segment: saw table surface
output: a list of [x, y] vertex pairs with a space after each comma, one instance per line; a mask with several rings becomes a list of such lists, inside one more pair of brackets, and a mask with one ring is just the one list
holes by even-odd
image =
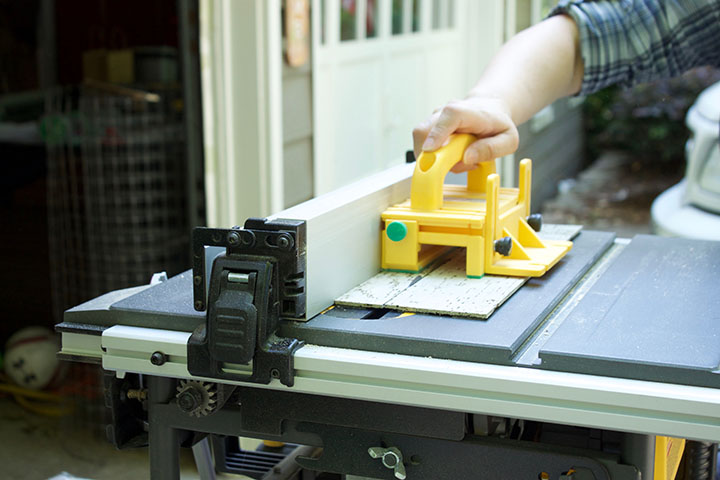
[[637, 235], [582, 299], [539, 352], [542, 367], [550, 369], [720, 388], [720, 242], [704, 241]]
[[[625, 245], [614, 242], [614, 233], [584, 231], [575, 238], [573, 249], [545, 276], [529, 280], [486, 320], [426, 314], [407, 314], [386, 309], [352, 308], [335, 307], [306, 322], [282, 322], [280, 334], [315, 345], [483, 363], [507, 365], [720, 388], [720, 286], [720, 243], [640, 236]], [[117, 325], [167, 329], [190, 332], [204, 322], [204, 312], [196, 312], [192, 306], [192, 280], [189, 271], [158, 284], [113, 292], [69, 310], [58, 330], [80, 325], [90, 333]]]
[[[561, 371], [720, 388], [720, 243], [639, 235], [626, 246], [611, 247], [614, 235], [584, 230], [576, 239], [573, 251], [544, 277], [531, 279], [487, 320], [419, 314], [405, 316], [389, 310], [378, 316], [377, 311], [335, 308], [318, 316], [306, 324], [286, 324], [284, 334], [322, 345], [478, 362], [515, 365]], [[584, 275], [583, 286], [575, 286]]]
[[614, 233], [584, 231], [575, 239], [573, 248], [555, 267], [542, 277], [530, 279], [486, 320], [456, 316], [421, 314], [404, 315], [396, 311], [336, 307], [305, 323], [286, 322], [281, 329], [282, 335], [300, 338], [307, 342], [320, 345], [470, 361], [513, 365], [513, 358], [522, 344], [571, 289], [612, 245]]

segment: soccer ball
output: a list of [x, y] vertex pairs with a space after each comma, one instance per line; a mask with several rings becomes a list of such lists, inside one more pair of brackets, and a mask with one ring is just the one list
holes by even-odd
[[4, 363], [5, 372], [19, 386], [35, 390], [40, 390], [58, 384], [62, 373], [61, 363], [56, 354], [59, 349], [58, 339], [50, 329], [38, 326], [34, 326], [21, 329], [12, 335], [6, 344]]

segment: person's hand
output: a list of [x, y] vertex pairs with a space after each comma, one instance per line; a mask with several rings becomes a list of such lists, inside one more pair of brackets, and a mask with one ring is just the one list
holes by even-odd
[[462, 159], [452, 168], [453, 172], [458, 173], [474, 169], [479, 162], [488, 161], [515, 152], [518, 146], [519, 139], [516, 125], [512, 120], [507, 106], [500, 99], [471, 96], [462, 100], [451, 102], [436, 111], [426, 120], [416, 127], [413, 131], [414, 150], [416, 158], [424, 151], [432, 151], [444, 145], [452, 133], [468, 133], [476, 135], [479, 139], [467, 148]]

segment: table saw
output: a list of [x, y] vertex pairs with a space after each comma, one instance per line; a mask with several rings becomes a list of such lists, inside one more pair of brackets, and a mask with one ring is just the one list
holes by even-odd
[[[621, 240], [610, 233], [583, 230], [572, 238], [573, 247], [545, 276], [528, 279], [484, 320], [456, 314], [411, 313], [393, 308], [335, 305], [335, 300], [380, 271], [381, 212], [408, 197], [413, 165], [402, 165], [264, 219], [249, 219], [241, 228], [196, 230], [193, 239], [193, 269], [171, 278], [157, 275], [150, 284], [112, 292], [68, 310], [61, 325], [63, 359], [100, 363], [106, 372], [106, 401], [114, 417], [108, 433], [118, 447], [149, 444], [152, 479], [178, 479], [178, 447], [195, 445], [205, 434], [214, 434], [216, 451], [230, 455], [235, 437], [242, 436], [308, 446], [296, 460], [305, 469], [383, 479], [621, 479], [674, 478], [675, 456], [685, 440], [720, 442], [720, 243], [643, 235]], [[694, 461], [712, 464], [712, 442]], [[271, 478], [286, 478], [278, 468]]]

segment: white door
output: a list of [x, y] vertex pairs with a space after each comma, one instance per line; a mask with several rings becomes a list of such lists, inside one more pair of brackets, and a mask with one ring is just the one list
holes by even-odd
[[[473, 85], [490, 56], [502, 44], [506, 23], [506, 3], [524, 0], [312, 0], [313, 30], [313, 188], [315, 196], [403, 161], [403, 153], [412, 147], [412, 127], [449, 99], [460, 97]], [[205, 167], [208, 225], [226, 227], [240, 223], [249, 216], [262, 216], [280, 210], [283, 204], [282, 113], [282, 69], [281, 0], [201, 0], [201, 53]]]
[[478, 74], [483, 63], [502, 40], [503, 2], [470, 0], [313, 0], [314, 187], [316, 196], [403, 161], [405, 151], [412, 148], [412, 128], [435, 109], [449, 100], [463, 96]]

